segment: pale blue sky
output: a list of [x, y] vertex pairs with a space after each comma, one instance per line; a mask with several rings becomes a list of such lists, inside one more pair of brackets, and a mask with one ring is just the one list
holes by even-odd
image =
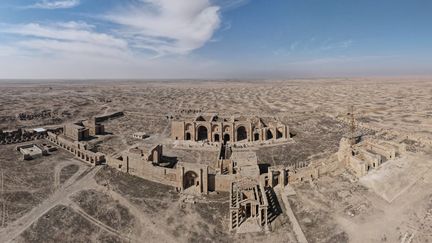
[[233, 0], [32, 0], [1, 0], [0, 5], [0, 78], [210, 78], [282, 78], [303, 77], [428, 75], [432, 74], [432, 1], [428, 0]]

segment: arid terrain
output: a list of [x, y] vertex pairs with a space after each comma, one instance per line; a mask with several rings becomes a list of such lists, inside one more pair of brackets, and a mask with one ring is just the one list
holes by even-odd
[[[139, 141], [131, 136], [135, 132], [146, 132], [149, 136], [143, 143], [164, 145], [164, 155], [193, 163], [212, 164], [217, 158], [216, 151], [175, 149], [170, 138], [170, 118], [205, 113], [217, 113], [223, 115], [243, 115], [272, 116], [289, 125], [293, 141], [282, 145], [255, 148], [259, 164], [274, 166], [287, 166], [299, 163], [321, 162], [327, 171], [314, 180], [290, 185], [296, 194], [288, 197], [293, 212], [308, 242], [394, 242], [409, 243], [432, 242], [432, 78], [370, 78], [344, 79], [329, 79], [265, 81], [241, 81], [237, 80], [197, 81], [180, 80], [172, 81], [0, 81], [0, 129], [33, 128], [51, 125], [58, 125], [122, 110], [124, 116], [104, 122], [106, 134], [89, 142], [94, 149], [108, 155], [121, 152]], [[0, 242], [256, 242], [294, 242], [298, 241], [281, 199], [276, 203], [280, 211], [271, 223], [271, 232], [236, 234], [230, 233], [228, 224], [229, 194], [212, 192], [207, 195], [189, 195], [177, 192], [174, 188], [123, 173], [106, 166], [90, 167], [61, 148], [49, 156], [24, 162], [15, 144], [0, 145], [0, 169], [2, 174]], [[336, 154], [342, 136], [349, 131], [347, 113], [350, 106], [354, 106], [357, 130], [407, 145], [407, 153], [396, 160], [385, 163], [359, 180], [338, 163]], [[35, 143], [48, 143], [44, 139]]]

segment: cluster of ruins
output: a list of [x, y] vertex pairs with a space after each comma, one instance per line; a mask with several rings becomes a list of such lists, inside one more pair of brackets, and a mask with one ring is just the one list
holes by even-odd
[[406, 148], [405, 144], [401, 144], [388, 141], [383, 141], [366, 136], [364, 136], [360, 133], [353, 134], [349, 133], [342, 138], [340, 142], [338, 154], [338, 160], [342, 163], [358, 177], [361, 177], [365, 175], [370, 171], [379, 167], [384, 162], [395, 159], [405, 152], [406, 152]]
[[23, 113], [19, 113], [17, 117], [18, 117], [19, 120], [24, 121], [30, 120], [37, 119], [51, 118], [60, 116], [61, 117], [70, 117], [71, 115], [72, 114], [64, 110], [60, 115], [58, 112], [49, 110], [42, 110], [44, 111], [36, 112], [30, 112], [32, 113], [27, 112]]
[[33, 140], [42, 139], [47, 137], [49, 132], [56, 134], [59, 134], [63, 132], [63, 128], [61, 127], [57, 127], [53, 128], [45, 128], [25, 129], [21, 128], [14, 130], [10, 130], [6, 131], [0, 130], [0, 144], [12, 144], [21, 143]]
[[[184, 143], [197, 146], [189, 146], [190, 149], [198, 148], [200, 144], [206, 143], [218, 151], [213, 163], [195, 163], [188, 161], [177, 161], [177, 158], [164, 156], [163, 151], [164, 147], [160, 144], [146, 144], [141, 142], [123, 151], [108, 155], [93, 150], [86, 141], [105, 134], [104, 120], [123, 115], [123, 112], [117, 112], [103, 116], [64, 125], [58, 128], [8, 131], [0, 131], [0, 144], [19, 143], [31, 140], [44, 138], [75, 155], [79, 159], [93, 165], [105, 164], [125, 173], [174, 187], [179, 192], [197, 194], [206, 194], [210, 192], [229, 192], [229, 229], [234, 232], [271, 231], [271, 215], [274, 208], [270, 202], [275, 200], [274, 188], [284, 188], [289, 184], [316, 179], [324, 170], [320, 164], [301, 162], [284, 166], [269, 166], [264, 169], [260, 167], [256, 153], [245, 148], [249, 146], [264, 146], [271, 143], [289, 142], [293, 140], [288, 126], [274, 118], [267, 118], [236, 116], [225, 117], [215, 114], [205, 115], [201, 114], [194, 117], [171, 121], [171, 140], [173, 144]], [[384, 162], [395, 158], [405, 151], [404, 146], [386, 141], [382, 141], [356, 133], [350, 133], [341, 139], [338, 155], [339, 161], [357, 176], [361, 177]], [[46, 145], [29, 144], [16, 147], [26, 160], [49, 154], [51, 147]], [[148, 137], [147, 133], [137, 132], [132, 135], [136, 139], [144, 139]]]

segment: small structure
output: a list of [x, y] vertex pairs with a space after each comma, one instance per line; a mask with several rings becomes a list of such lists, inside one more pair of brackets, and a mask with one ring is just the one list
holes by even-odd
[[268, 230], [268, 202], [264, 189], [257, 181], [250, 178], [242, 178], [231, 183], [230, 196], [230, 230], [235, 231], [238, 233], [245, 232], [255, 232], [264, 230]]
[[93, 118], [88, 120], [82, 121], [82, 123], [84, 127], [89, 129], [89, 135], [92, 136], [101, 135], [105, 133], [105, 129], [104, 125], [97, 122], [96, 119], [97, 118]]
[[75, 141], [81, 141], [89, 138], [89, 129], [77, 124], [66, 124], [68, 125], [64, 125], [64, 127], [63, 132], [65, 136]]
[[105, 132], [104, 127], [104, 125], [97, 123], [95, 118], [87, 120], [78, 122], [64, 125], [63, 130], [63, 134], [67, 137], [75, 141], [80, 141], [89, 139], [91, 136], [100, 135], [104, 133]]
[[23, 156], [23, 160], [30, 160], [38, 158], [44, 156], [44, 155], [48, 155], [48, 151], [43, 148], [43, 147], [36, 144], [30, 144], [26, 145], [18, 146], [17, 147], [16, 149], [21, 152]]
[[133, 138], [138, 139], [144, 139], [149, 137], [149, 135], [148, 135], [144, 132], [138, 132], [133, 134]]
[[41, 134], [46, 132], [47, 130], [43, 128], [36, 128], [32, 130], [36, 132], [36, 133], [40, 133]]

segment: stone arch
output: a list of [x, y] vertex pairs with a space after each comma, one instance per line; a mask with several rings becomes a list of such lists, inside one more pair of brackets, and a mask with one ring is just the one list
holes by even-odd
[[272, 132], [269, 128], [269, 130], [267, 130], [266, 135], [267, 140], [273, 139], [273, 137], [274, 137]]
[[190, 132], [186, 132], [185, 136], [185, 140], [191, 140], [191, 133]]
[[214, 137], [214, 141], [216, 142], [220, 142], [220, 135], [219, 134], [215, 134]]
[[247, 131], [245, 127], [245, 126], [242, 125], [238, 127], [236, 131], [236, 135], [237, 141], [240, 141], [245, 140], [249, 137], [247, 135]]
[[184, 178], [184, 189], [195, 186], [199, 186], [199, 178], [197, 173], [193, 171], [189, 171], [185, 173]]
[[213, 124], [212, 129], [213, 134], [215, 132], [219, 132], [219, 125], [214, 125]]
[[276, 139], [279, 139], [283, 137], [283, 136], [282, 132], [278, 129], [276, 129]]
[[230, 132], [231, 130], [231, 126], [227, 125], [226, 124], [223, 128], [223, 131], [226, 132]]
[[198, 116], [196, 119], [196, 121], [206, 121], [203, 116]]
[[188, 122], [185, 126], [185, 130], [188, 131], [192, 131], [193, 129], [193, 125], [189, 123]]
[[230, 141], [230, 135], [227, 133], [225, 133], [223, 138], [224, 142], [224, 144], [225, 144]]
[[260, 136], [258, 132], [255, 132], [254, 135], [254, 141], [259, 141], [260, 140]]
[[199, 126], [197, 130], [197, 140], [200, 141], [207, 140], [208, 138], [208, 131], [207, 127], [203, 126]]

